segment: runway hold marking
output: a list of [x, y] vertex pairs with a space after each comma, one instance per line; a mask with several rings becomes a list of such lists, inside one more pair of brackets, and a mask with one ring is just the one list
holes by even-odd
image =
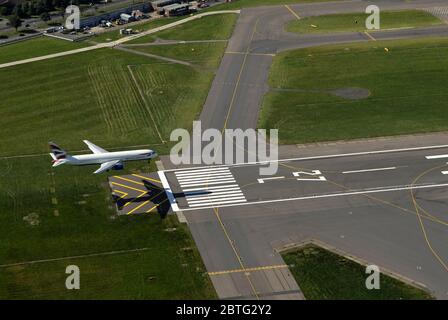
[[387, 167], [385, 168], [379, 168], [369, 169], [357, 170], [347, 171], [341, 172], [344, 174], [361, 173], [370, 172], [383, 171], [394, 170], [398, 168], [394, 167]]
[[[299, 181], [327, 181], [327, 180], [322, 174], [320, 170], [313, 170], [310, 172], [303, 171], [293, 172], [293, 175], [298, 178], [296, 179]], [[304, 176], [311, 176], [311, 178], [301, 178]]]
[[278, 176], [280, 177], [263, 178], [257, 179], [258, 183], [262, 184], [266, 181], [273, 180], [283, 179], [286, 177], [282, 176]]
[[180, 170], [175, 172], [176, 179], [177, 179], [190, 208], [198, 208], [206, 206], [218, 207], [224, 204], [232, 204], [246, 202], [246, 199], [242, 191], [236, 182], [233, 175], [230, 171], [228, 167], [222, 167], [218, 168], [201, 169], [185, 170]]
[[299, 21], [301, 18], [289, 5], [285, 5], [285, 6]]

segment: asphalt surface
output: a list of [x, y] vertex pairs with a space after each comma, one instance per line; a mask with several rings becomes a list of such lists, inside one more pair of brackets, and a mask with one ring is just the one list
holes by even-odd
[[108, 178], [112, 196], [115, 201], [117, 213], [119, 215], [144, 214], [153, 214], [158, 213], [161, 217], [165, 217], [169, 209], [169, 203], [157, 173], [150, 173], [148, 174], [135, 174], [120, 176], [111, 176]]
[[[211, 167], [173, 168], [168, 159], [163, 159], [167, 171], [159, 172], [164, 188], [169, 191], [172, 209], [185, 216], [219, 297], [225, 299], [303, 299], [301, 291], [278, 252], [287, 247], [312, 241], [317, 241], [367, 263], [379, 265], [380, 269], [427, 288], [439, 299], [448, 299], [448, 270], [447, 229], [448, 189], [447, 158], [425, 158], [429, 156], [448, 154], [448, 134], [436, 134], [303, 146], [280, 146], [279, 172], [265, 181], [259, 174], [260, 164]], [[368, 33], [345, 33], [318, 35], [300, 35], [284, 32], [284, 24], [299, 17], [333, 13], [362, 12], [370, 2], [362, 1], [339, 2], [243, 9], [200, 116], [203, 128], [255, 128], [263, 96], [268, 91], [267, 78], [274, 56], [281, 51], [335, 43], [382, 40], [435, 36], [448, 36], [448, 26], [380, 31]], [[439, 7], [446, 5], [446, 1], [395, 1], [373, 2], [383, 10]]]

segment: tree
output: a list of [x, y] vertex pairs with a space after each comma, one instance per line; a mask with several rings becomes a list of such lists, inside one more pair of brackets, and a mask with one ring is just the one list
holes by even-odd
[[32, 16], [36, 14], [36, 12], [34, 2], [30, 2], [28, 6], [27, 16], [28, 14], [28, 16]]
[[16, 14], [9, 16], [8, 18], [10, 26], [14, 27], [17, 30], [22, 25], [22, 21], [18, 15]]
[[22, 6], [18, 4], [14, 7], [12, 14], [19, 17], [19, 18], [23, 18], [24, 17], [24, 13], [22, 9]]
[[10, 13], [10, 9], [8, 7], [4, 6], [2, 7], [0, 7], [0, 15], [2, 16], [6, 16]]
[[22, 16], [19, 17], [27, 18], [31, 16], [29, 14], [30, 10], [30, 6], [28, 1], [27, 1], [23, 3], [22, 4], [21, 6]]
[[43, 21], [47, 21], [51, 20], [51, 17], [49, 13], [47, 12], [43, 12], [40, 16], [41, 20]]
[[41, 14], [46, 11], [45, 5], [44, 1], [40, 0], [38, 2], [37, 0], [36, 7], [36, 14], [40, 15]]

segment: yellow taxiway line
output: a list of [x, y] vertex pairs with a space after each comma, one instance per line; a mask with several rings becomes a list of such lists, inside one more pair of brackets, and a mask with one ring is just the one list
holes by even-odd
[[270, 266], [266, 266], [250, 268], [238, 269], [228, 270], [212, 272], [207, 273], [211, 276], [222, 275], [234, 273], [241, 273], [246, 272], [261, 271], [266, 270], [279, 269], [288, 268], [288, 265], [274, 265]]
[[285, 6], [299, 21], [301, 18], [289, 5], [285, 5]]
[[371, 35], [371, 34], [366, 31], [364, 33], [370, 40], [375, 41], [377, 40]]

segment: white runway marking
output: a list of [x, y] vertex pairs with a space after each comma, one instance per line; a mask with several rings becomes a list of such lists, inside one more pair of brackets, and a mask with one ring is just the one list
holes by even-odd
[[246, 202], [246, 199], [242, 191], [236, 182], [228, 167], [221, 167], [219, 168], [215, 168], [192, 170], [186, 170], [176, 171], [175, 175], [183, 191], [189, 207], [194, 208], [211, 207], [209, 208], [217, 207], [228, 204], [234, 204]]
[[[215, 190], [213, 191], [222, 190], [231, 189], [235, 188], [239, 188], [237, 184], [232, 184], [234, 185], [218, 186], [207, 187], [207, 190]], [[203, 190], [205, 189], [202, 187], [199, 188], [195, 188], [183, 189], [184, 192], [196, 191]]]
[[394, 167], [387, 167], [385, 168], [379, 168], [371, 169], [357, 170], [347, 171], [341, 172], [344, 174], [360, 173], [369, 172], [381, 171], [394, 170], [398, 168]]
[[440, 155], [426, 156], [426, 159], [432, 160], [433, 159], [437, 159], [448, 158], [448, 154], [443, 154], [445, 155]]
[[266, 181], [273, 180], [283, 179], [286, 177], [282, 176], [278, 176], [280, 177], [263, 178], [257, 179], [258, 183], [262, 184], [263, 183]]
[[169, 184], [163, 171], [158, 171], [158, 174], [161, 182], [166, 194], [168, 199], [169, 199], [172, 209], [176, 212], [179, 211], [179, 208], [177, 204], [171, 189]]

